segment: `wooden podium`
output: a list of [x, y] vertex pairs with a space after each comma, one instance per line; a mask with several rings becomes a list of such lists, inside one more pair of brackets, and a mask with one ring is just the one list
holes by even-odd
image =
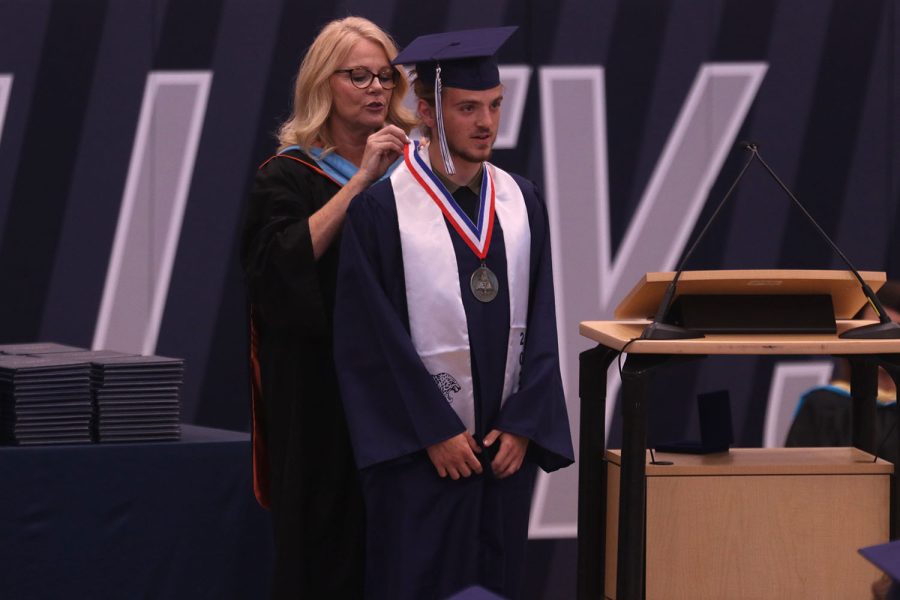
[[[849, 359], [851, 366], [851, 394], [853, 398], [853, 445], [873, 460], [878, 366], [886, 368], [900, 389], [900, 339], [851, 340], [838, 337], [845, 331], [867, 323], [849, 319], [867, 302], [850, 273], [842, 271], [732, 271], [684, 272], [679, 289], [698, 288], [718, 293], [770, 293], [774, 289], [832, 294], [837, 326], [834, 334], [710, 334], [698, 339], [676, 340], [638, 340], [649, 321], [646, 316], [654, 312], [666, 285], [655, 285], [673, 274], [647, 274], [616, 311], [617, 321], [582, 321], [579, 332], [599, 345], [581, 354], [579, 388], [581, 407], [579, 459], [578, 597], [582, 600], [604, 598], [607, 503], [607, 466], [604, 430], [607, 368], [627, 344], [628, 355], [622, 370], [622, 407], [623, 441], [617, 472], [619, 483], [616, 556], [615, 597], [620, 600], [643, 600], [645, 587], [645, 523], [647, 502], [646, 459], [647, 410], [645, 396], [650, 377], [658, 367], [710, 355], [839, 355]], [[900, 494], [897, 476], [890, 477], [890, 537], [897, 537]], [[885, 279], [883, 273], [862, 273], [871, 288], [878, 289]]]
[[[778, 598], [832, 600], [867, 597], [871, 584], [881, 576], [878, 569], [857, 553], [858, 548], [888, 541], [891, 464], [854, 448], [738, 448], [726, 453], [703, 455], [655, 453], [657, 461], [670, 461], [673, 465], [655, 465], [646, 463], [646, 578], [645, 595], [648, 600], [730, 600]], [[616, 599], [616, 541], [621, 453], [612, 449], [606, 453], [609, 472], [606, 551], [606, 598]]]

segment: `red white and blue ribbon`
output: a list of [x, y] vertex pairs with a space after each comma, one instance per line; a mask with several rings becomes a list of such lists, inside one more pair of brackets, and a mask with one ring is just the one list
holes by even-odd
[[479, 259], [484, 260], [488, 253], [494, 224], [496, 195], [493, 179], [489, 169], [483, 168], [480, 204], [477, 216], [477, 223], [473, 223], [469, 216], [461, 209], [447, 189], [422, 157], [422, 153], [428, 151], [416, 141], [415, 146], [408, 144], [404, 151], [404, 160], [410, 172], [441, 210], [453, 227]]

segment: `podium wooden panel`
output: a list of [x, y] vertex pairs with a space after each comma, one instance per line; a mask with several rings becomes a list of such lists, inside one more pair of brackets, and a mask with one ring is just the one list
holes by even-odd
[[[865, 598], [880, 572], [856, 552], [857, 548], [888, 541], [891, 464], [853, 448], [794, 448], [786, 449], [733, 449], [729, 452], [704, 456], [656, 453], [657, 461], [672, 461], [674, 465], [653, 465], [646, 461], [646, 600], [741, 600], [783, 598], [819, 600]], [[616, 552], [621, 454], [618, 450], [607, 451], [608, 480], [605, 596], [616, 599]]]
[[[645, 396], [650, 378], [657, 368], [667, 364], [708, 355], [841, 355], [851, 362], [851, 394], [854, 400], [853, 447], [875, 452], [874, 430], [877, 366], [886, 368], [896, 383], [900, 384], [900, 340], [880, 339], [841, 339], [840, 332], [868, 323], [864, 321], [837, 320], [837, 334], [708, 334], [705, 338], [684, 340], [636, 340], [649, 322], [645, 320], [624, 321], [585, 321], [580, 324], [581, 335], [598, 342], [598, 347], [580, 354], [579, 392], [581, 399], [581, 423], [579, 452], [578, 567], [578, 596], [580, 600], [599, 599], [604, 596], [604, 582], [615, 575], [618, 600], [640, 600], [644, 597], [645, 533], [646, 500], [645, 491], [647, 406]], [[627, 344], [628, 357], [623, 366], [622, 393], [622, 414], [623, 432], [620, 480], [617, 557], [616, 574], [605, 569], [607, 479], [605, 465], [605, 414], [607, 369]], [[900, 483], [896, 476], [890, 482], [891, 532], [900, 535]], [[792, 597], [779, 592], [776, 597]]]

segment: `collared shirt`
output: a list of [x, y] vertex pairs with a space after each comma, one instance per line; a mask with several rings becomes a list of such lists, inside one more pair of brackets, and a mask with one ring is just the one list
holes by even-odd
[[469, 217], [473, 222], [477, 222], [479, 209], [480, 209], [481, 187], [483, 176], [483, 164], [479, 169], [477, 174], [464, 186], [460, 186], [449, 180], [443, 175], [436, 170], [434, 171], [438, 177], [456, 201], [459, 206]]
[[[480, 197], [484, 166], [482, 164], [475, 176], [465, 185], [478, 197]], [[436, 169], [432, 170], [451, 194], [455, 194], [456, 192], [461, 186], [451, 181]]]

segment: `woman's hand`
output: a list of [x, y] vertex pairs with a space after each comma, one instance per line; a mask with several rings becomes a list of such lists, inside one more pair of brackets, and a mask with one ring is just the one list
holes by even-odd
[[343, 223], [348, 205], [353, 198], [381, 178], [390, 166], [402, 154], [405, 144], [410, 142], [403, 130], [394, 125], [387, 125], [368, 137], [358, 172], [320, 209], [309, 218], [309, 225], [314, 255], [317, 260], [329, 247], [335, 238]]
[[363, 179], [363, 183], [367, 187], [382, 177], [390, 166], [402, 155], [405, 145], [409, 143], [409, 139], [402, 129], [394, 125], [387, 125], [368, 137], [363, 155], [360, 164], [359, 174]]

